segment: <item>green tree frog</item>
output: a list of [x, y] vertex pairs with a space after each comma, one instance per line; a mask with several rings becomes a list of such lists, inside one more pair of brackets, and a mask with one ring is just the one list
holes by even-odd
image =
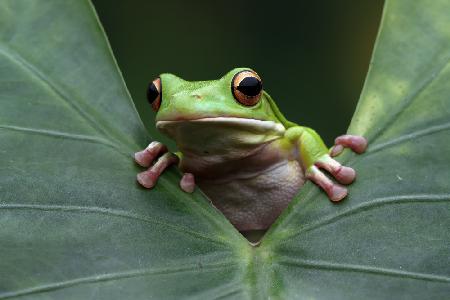
[[247, 68], [236, 68], [218, 80], [190, 82], [170, 74], [162, 74], [150, 84], [147, 90], [147, 97], [156, 115], [156, 127], [176, 142], [179, 152], [171, 154], [162, 143], [154, 141], [145, 149], [135, 154], [135, 159], [138, 164], [149, 169], [137, 175], [138, 183], [147, 188], [152, 188], [163, 171], [172, 164], [177, 164], [183, 175], [180, 184], [182, 190], [192, 192], [197, 184], [210, 200], [230, 221], [240, 231], [267, 229], [271, 225], [302, 187], [308, 178], [325, 191], [331, 201], [341, 201], [347, 194], [347, 188], [332, 181], [321, 169], [323, 169], [340, 183], [346, 185], [351, 183], [355, 178], [355, 172], [352, 168], [344, 166], [332, 158], [340, 153], [346, 146], [358, 153], [364, 152], [367, 145], [365, 137], [346, 135], [336, 138], [334, 147], [329, 150], [315, 131], [289, 121], [284, 117], [271, 97], [263, 89], [262, 81], [256, 72]]

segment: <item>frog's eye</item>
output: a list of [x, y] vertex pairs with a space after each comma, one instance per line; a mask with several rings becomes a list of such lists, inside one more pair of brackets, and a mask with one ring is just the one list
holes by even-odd
[[240, 103], [246, 106], [252, 106], [256, 104], [260, 99], [262, 91], [262, 82], [258, 74], [249, 70], [239, 72], [233, 77], [231, 85], [233, 95], [236, 100]]
[[156, 112], [158, 111], [161, 103], [161, 81], [159, 77], [152, 81], [153, 82], [149, 84], [147, 91], [147, 99], [151, 105], [153, 110]]

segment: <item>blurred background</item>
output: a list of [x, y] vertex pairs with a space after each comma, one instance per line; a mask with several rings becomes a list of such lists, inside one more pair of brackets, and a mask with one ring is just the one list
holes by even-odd
[[345, 133], [355, 109], [366, 75], [383, 8], [383, 0], [261, 1], [195, 1], [171, 0], [157, 1], [135, 0], [125, 1], [93, 0], [129, 89], [142, 119], [153, 137], [167, 143], [167, 139], [159, 134], [154, 127], [154, 114], [146, 100], [145, 94], [148, 83], [161, 73], [171, 72], [187, 80], [204, 80], [217, 79], [234, 67], [251, 67], [262, 77], [265, 90], [274, 98], [281, 110], [289, 120], [315, 129], [330, 147], [336, 136]]

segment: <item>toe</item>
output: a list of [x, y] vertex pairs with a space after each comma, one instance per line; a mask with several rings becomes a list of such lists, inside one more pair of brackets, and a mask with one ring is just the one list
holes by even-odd
[[146, 155], [146, 150], [145, 150], [134, 153], [134, 157], [135, 161], [141, 166], [146, 167], [148, 167], [151, 162], [149, 157], [150, 156]]
[[333, 157], [334, 157], [340, 154], [344, 149], [345, 148], [341, 145], [336, 145], [332, 147], [330, 151], [330, 156]]
[[368, 144], [366, 139], [365, 138], [361, 136], [349, 135], [344, 135], [337, 137], [335, 140], [335, 144], [350, 148], [353, 151], [359, 154], [363, 153], [366, 149]]
[[190, 173], [185, 173], [182, 178], [180, 182], [180, 186], [182, 190], [188, 193], [192, 193], [194, 191], [195, 187], [195, 182], [194, 175]]
[[355, 170], [349, 167], [341, 166], [339, 170], [334, 174], [334, 176], [340, 183], [345, 184], [349, 184], [353, 182], [356, 176], [356, 174]]
[[335, 184], [327, 191], [328, 193], [329, 199], [334, 202], [338, 202], [345, 198], [347, 195], [347, 190], [345, 187]]
[[150, 172], [151, 171], [147, 171], [137, 174], [137, 180], [143, 187], [148, 188], [153, 188], [153, 185], [154, 187], [156, 181], [154, 177]]

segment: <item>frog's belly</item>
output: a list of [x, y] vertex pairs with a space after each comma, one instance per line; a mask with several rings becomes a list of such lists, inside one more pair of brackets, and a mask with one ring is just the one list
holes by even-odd
[[251, 178], [239, 179], [235, 179], [225, 182], [203, 181], [199, 179], [198, 184], [212, 202], [230, 221], [239, 231], [267, 229], [287, 206], [291, 200], [304, 183], [304, 175], [300, 164], [294, 160], [287, 160], [274, 167]]

